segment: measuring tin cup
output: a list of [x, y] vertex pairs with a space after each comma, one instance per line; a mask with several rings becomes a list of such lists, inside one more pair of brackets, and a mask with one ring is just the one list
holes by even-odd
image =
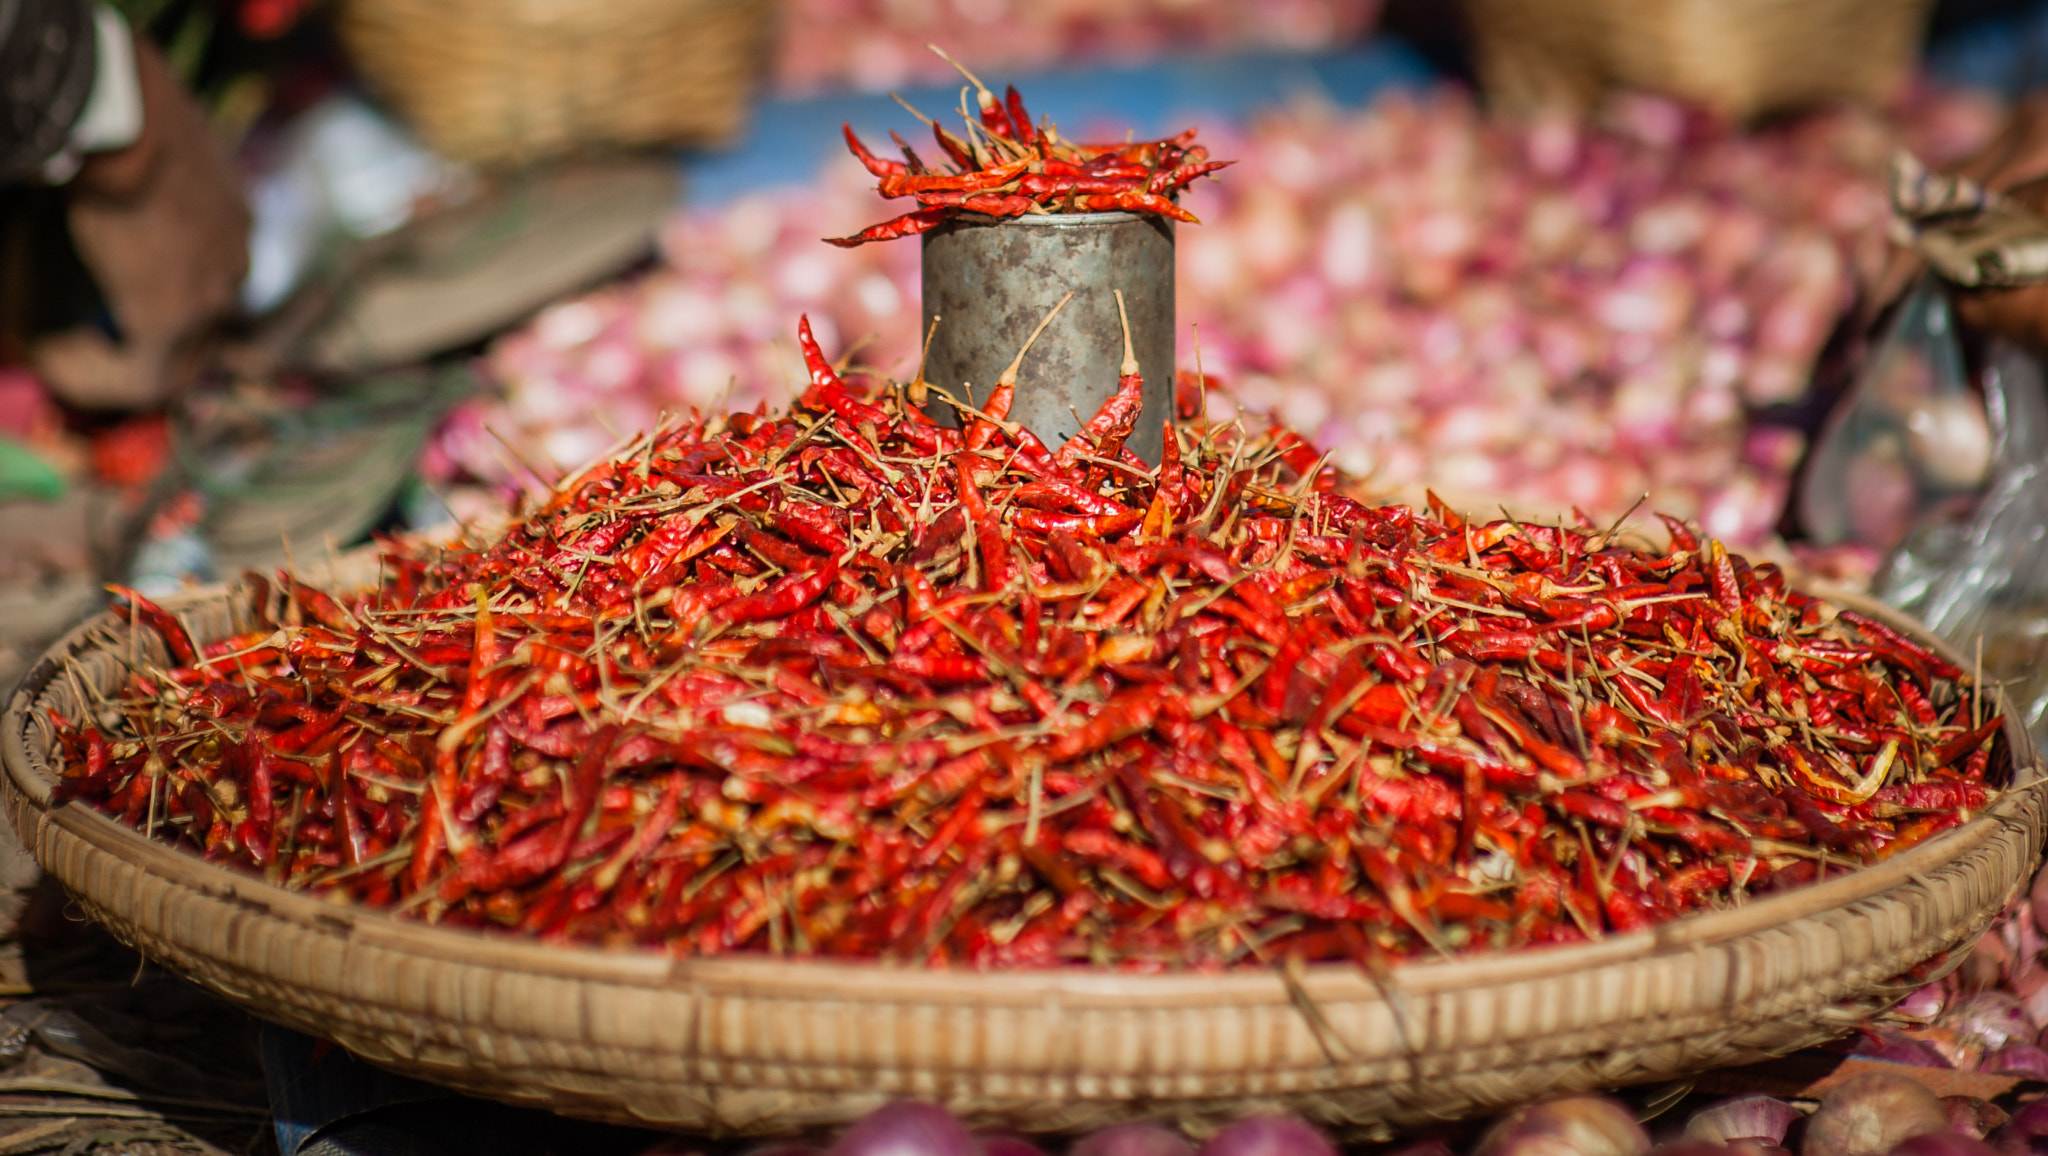
[[[926, 363], [925, 380], [966, 402], [981, 403], [1037, 325], [1070, 290], [1075, 295], [1023, 358], [1009, 419], [1023, 424], [1050, 447], [1058, 448], [1116, 391], [1124, 343], [1114, 292], [1123, 293], [1135, 352], [1144, 379], [1143, 412], [1127, 446], [1140, 460], [1157, 464], [1173, 399], [1175, 299], [1173, 222], [1130, 212], [1031, 215], [1002, 219], [963, 214], [922, 236], [923, 333], [939, 318]], [[936, 397], [927, 408], [936, 420], [957, 425], [957, 414]]]

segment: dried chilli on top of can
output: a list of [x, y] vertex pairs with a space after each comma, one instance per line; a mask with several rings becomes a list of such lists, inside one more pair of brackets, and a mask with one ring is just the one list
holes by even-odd
[[1193, 223], [1198, 219], [1173, 199], [1194, 180], [1235, 162], [1210, 160], [1206, 148], [1193, 143], [1197, 130], [1191, 128], [1174, 137], [1142, 142], [1083, 144], [1063, 140], [1049, 119], [1033, 123], [1015, 86], [1008, 86], [1002, 100], [961, 66], [976, 95], [979, 113], [971, 114], [961, 100], [965, 136], [956, 136], [906, 103], [904, 107], [929, 125], [949, 168], [929, 166], [910, 144], [891, 132], [904, 159], [892, 161], [874, 154], [846, 124], [843, 131], [850, 151], [878, 180], [877, 190], [886, 198], [912, 197], [920, 208], [847, 237], [826, 239], [842, 248], [923, 233], [964, 212], [999, 218], [1048, 213], [1137, 212]]
[[666, 422], [578, 473], [505, 533], [442, 545], [387, 544], [377, 590], [336, 598], [286, 575], [247, 583], [243, 633], [211, 641], [132, 590], [120, 614], [164, 640], [156, 659], [110, 630], [102, 651], [132, 668], [75, 718], [54, 714], [59, 795], [279, 885], [446, 922], [703, 956], [747, 952], [1009, 968], [1085, 964], [1147, 971], [1463, 954], [1620, 934], [1868, 864], [1953, 828], [1990, 805], [2013, 762], [1998, 716], [1963, 670], [1903, 632], [1790, 587], [1774, 564], [1749, 564], [1676, 520], [1655, 548], [1609, 525], [1470, 520], [1446, 508], [1365, 505], [1292, 431], [1201, 422], [1201, 382], [1188, 381], [1157, 468], [1124, 451], [1143, 381], [1132, 359], [1112, 400], [1069, 442], [1052, 448], [1008, 420], [1005, 390], [947, 429], [908, 403], [900, 384], [841, 376], [801, 325], [811, 383], [790, 410]]

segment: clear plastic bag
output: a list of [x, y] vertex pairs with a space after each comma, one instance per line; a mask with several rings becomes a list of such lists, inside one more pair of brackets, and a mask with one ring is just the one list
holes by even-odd
[[1990, 442], [1988, 478], [1972, 508], [1960, 517], [1923, 519], [1888, 560], [1875, 585], [1880, 598], [1920, 618], [1975, 663], [1980, 652], [1983, 678], [2000, 682], [2010, 708], [2019, 712], [2037, 741], [2048, 741], [2048, 522], [2048, 388], [2039, 359], [2019, 348], [1999, 341], [1991, 347], [1982, 379], [1983, 411]]
[[1985, 409], [1971, 385], [1943, 289], [1930, 277], [1915, 286], [1851, 390], [1823, 430], [1798, 491], [1800, 519], [1815, 542], [1826, 547], [1853, 543], [1884, 553], [1897, 549], [1918, 532], [1953, 524], [1973, 506], [1990, 473], [1993, 450]]

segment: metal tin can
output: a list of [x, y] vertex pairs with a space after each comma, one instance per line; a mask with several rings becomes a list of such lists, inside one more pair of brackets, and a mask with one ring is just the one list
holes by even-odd
[[[1135, 353], [1145, 380], [1143, 413], [1127, 445], [1141, 460], [1157, 464], [1163, 447], [1163, 431], [1173, 403], [1175, 298], [1173, 222], [1132, 212], [1033, 215], [999, 220], [975, 215], [963, 215], [923, 235], [923, 333], [939, 318], [926, 361], [925, 378], [931, 385], [981, 401], [1046, 314], [1071, 290], [1075, 296], [1032, 347], [1021, 366], [1009, 419], [1022, 423], [1048, 445], [1057, 449], [1116, 391], [1124, 341], [1114, 291], [1123, 292]], [[936, 419], [953, 424], [956, 414], [936, 398], [928, 407]]]

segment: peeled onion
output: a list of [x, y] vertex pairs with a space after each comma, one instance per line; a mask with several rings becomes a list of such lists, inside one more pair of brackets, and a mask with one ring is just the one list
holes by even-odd
[[1982, 402], [1973, 394], [1942, 394], [1906, 417], [1908, 454], [1911, 460], [1934, 484], [1953, 489], [1969, 489], [1982, 485], [1990, 470], [1993, 449], [1989, 424]]
[[1643, 1156], [1651, 1147], [1648, 1135], [1625, 1106], [1608, 1097], [1580, 1095], [1542, 1101], [1519, 1108], [1493, 1125], [1475, 1148], [1472, 1156]]
[[1747, 1141], [1781, 1147], [1791, 1124], [1801, 1118], [1801, 1113], [1789, 1104], [1768, 1095], [1754, 1093], [1725, 1099], [1701, 1109], [1690, 1117], [1685, 1128], [1685, 1137], [1726, 1144]]
[[1873, 1072], [1855, 1076], [1830, 1090], [1806, 1125], [1801, 1148], [1802, 1156], [1883, 1156], [1902, 1140], [1927, 1133], [1948, 1131], [1948, 1111], [1941, 1101], [1923, 1085], [1909, 1077], [1883, 1072]]

